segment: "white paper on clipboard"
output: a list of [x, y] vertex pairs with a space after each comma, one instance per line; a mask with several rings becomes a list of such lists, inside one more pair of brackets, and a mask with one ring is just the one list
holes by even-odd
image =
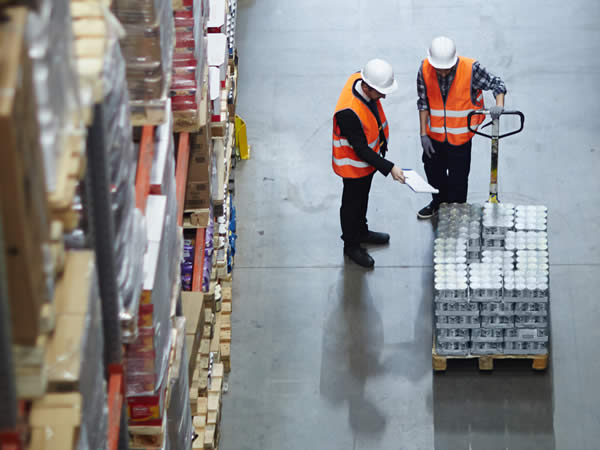
[[415, 171], [411, 169], [402, 169], [404, 173], [405, 178], [405, 182], [414, 192], [419, 193], [439, 193], [439, 190], [433, 187], [429, 184]]

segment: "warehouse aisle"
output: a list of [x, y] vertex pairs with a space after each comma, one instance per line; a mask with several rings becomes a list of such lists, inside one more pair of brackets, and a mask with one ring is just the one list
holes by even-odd
[[[482, 3], [475, 0], [421, 3], [392, 0], [373, 2], [354, 0], [316, 1], [240, 0], [237, 37], [240, 60], [238, 112], [247, 121], [252, 160], [237, 164], [236, 193], [239, 238], [234, 283], [232, 370], [223, 408], [221, 450], [532, 449], [595, 449], [600, 437], [598, 342], [600, 338], [597, 294], [600, 290], [599, 179], [600, 156], [598, 123], [600, 104], [597, 86], [600, 81], [600, 3], [590, 0], [545, 2], [543, 11], [514, 0]], [[421, 171], [415, 80], [418, 67], [433, 36], [445, 33], [456, 40], [459, 53], [476, 58], [491, 71], [503, 77], [508, 87], [507, 107], [522, 110], [527, 117], [525, 132], [500, 143], [500, 200], [548, 206], [551, 268], [552, 363], [547, 373], [532, 373], [526, 364], [503, 364], [490, 374], [480, 374], [473, 363], [453, 365], [444, 375], [431, 374], [432, 274], [433, 224], [416, 220], [415, 213], [430, 200], [376, 173], [370, 198], [369, 221], [371, 228], [392, 233], [390, 246], [371, 250], [377, 266], [370, 272], [344, 261], [339, 226], [340, 179], [331, 172], [331, 115], [344, 80], [372, 57], [386, 57], [394, 66], [400, 90], [383, 101], [390, 124], [390, 159], [403, 167], [413, 167]], [[485, 202], [489, 177], [489, 140], [474, 138], [469, 202]]]

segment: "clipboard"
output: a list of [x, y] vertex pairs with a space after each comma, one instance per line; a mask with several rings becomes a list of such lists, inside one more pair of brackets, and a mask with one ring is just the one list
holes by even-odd
[[412, 169], [406, 168], [402, 168], [405, 176], [405, 184], [411, 188], [415, 193], [439, 193], [439, 190], [427, 183], [417, 172]]

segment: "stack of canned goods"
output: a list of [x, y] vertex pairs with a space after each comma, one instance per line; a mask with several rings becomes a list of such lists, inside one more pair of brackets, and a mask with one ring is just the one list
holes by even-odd
[[472, 331], [471, 354], [503, 354], [504, 329], [514, 326], [513, 316], [513, 304], [504, 302], [502, 297], [503, 287], [503, 271], [505, 255], [502, 250], [483, 250], [482, 255], [482, 262], [469, 264], [468, 273], [469, 271], [470, 300], [479, 305], [481, 329]]
[[503, 249], [505, 245], [505, 239], [507, 231], [514, 228], [514, 220], [515, 209], [513, 205], [509, 204], [504, 204], [486, 203], [483, 208], [482, 229], [482, 240], [483, 248], [494, 249]]
[[451, 355], [484, 354], [538, 354], [547, 352], [548, 338], [549, 280], [548, 271], [547, 208], [540, 206], [514, 206], [509, 204], [461, 205], [450, 204], [440, 206], [438, 232], [434, 247], [434, 261], [436, 338], [438, 354]]
[[443, 238], [458, 238], [466, 240], [466, 257], [469, 262], [479, 260], [482, 245], [481, 238], [481, 225], [482, 209], [481, 205], [471, 204], [445, 204], [440, 204], [438, 228], [437, 236]]
[[547, 250], [548, 246], [547, 233], [546, 231], [508, 231], [505, 238], [505, 248], [510, 251], [521, 250]]
[[470, 350], [470, 329], [480, 327], [480, 317], [478, 304], [469, 301], [467, 265], [468, 259], [468, 251], [473, 248], [471, 244], [471, 235], [475, 235], [476, 257], [480, 254], [480, 227], [481, 207], [464, 204], [442, 204], [440, 208], [437, 237], [434, 243], [434, 268], [436, 335], [437, 349], [440, 354], [457, 355], [467, 355]]
[[523, 230], [547, 231], [547, 207], [540, 205], [520, 205], [515, 208], [515, 227], [516, 231]]

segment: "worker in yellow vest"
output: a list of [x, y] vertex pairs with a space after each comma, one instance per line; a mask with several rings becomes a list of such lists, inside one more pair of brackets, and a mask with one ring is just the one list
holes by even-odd
[[371, 59], [361, 71], [351, 75], [343, 88], [336, 106], [333, 121], [332, 156], [333, 171], [343, 179], [343, 189], [340, 216], [345, 255], [361, 266], [369, 268], [374, 266], [374, 260], [361, 245], [362, 243], [379, 245], [388, 244], [390, 237], [388, 233], [369, 231], [366, 218], [370, 188], [374, 173], [376, 169], [386, 176], [391, 173], [393, 178], [401, 183], [405, 181], [402, 169], [384, 157], [388, 149], [389, 125], [380, 100], [397, 89], [392, 66], [387, 62], [380, 59]]
[[[475, 60], [457, 55], [454, 42], [449, 38], [442, 36], [433, 39], [426, 58], [422, 63], [417, 77], [418, 107], [419, 113], [421, 142], [423, 150], [422, 159], [429, 184], [438, 189], [440, 194], [433, 194], [433, 200], [418, 212], [417, 217], [421, 219], [427, 219], [437, 214], [440, 203], [466, 203], [471, 159], [471, 140], [474, 134], [467, 129], [467, 116], [470, 111], [484, 108], [483, 91], [491, 89], [497, 104], [489, 108], [492, 119], [497, 119], [503, 111], [506, 88], [504, 82], [498, 77], [491, 74]], [[484, 119], [484, 115], [474, 115], [471, 122], [472, 127], [476, 128]]]

